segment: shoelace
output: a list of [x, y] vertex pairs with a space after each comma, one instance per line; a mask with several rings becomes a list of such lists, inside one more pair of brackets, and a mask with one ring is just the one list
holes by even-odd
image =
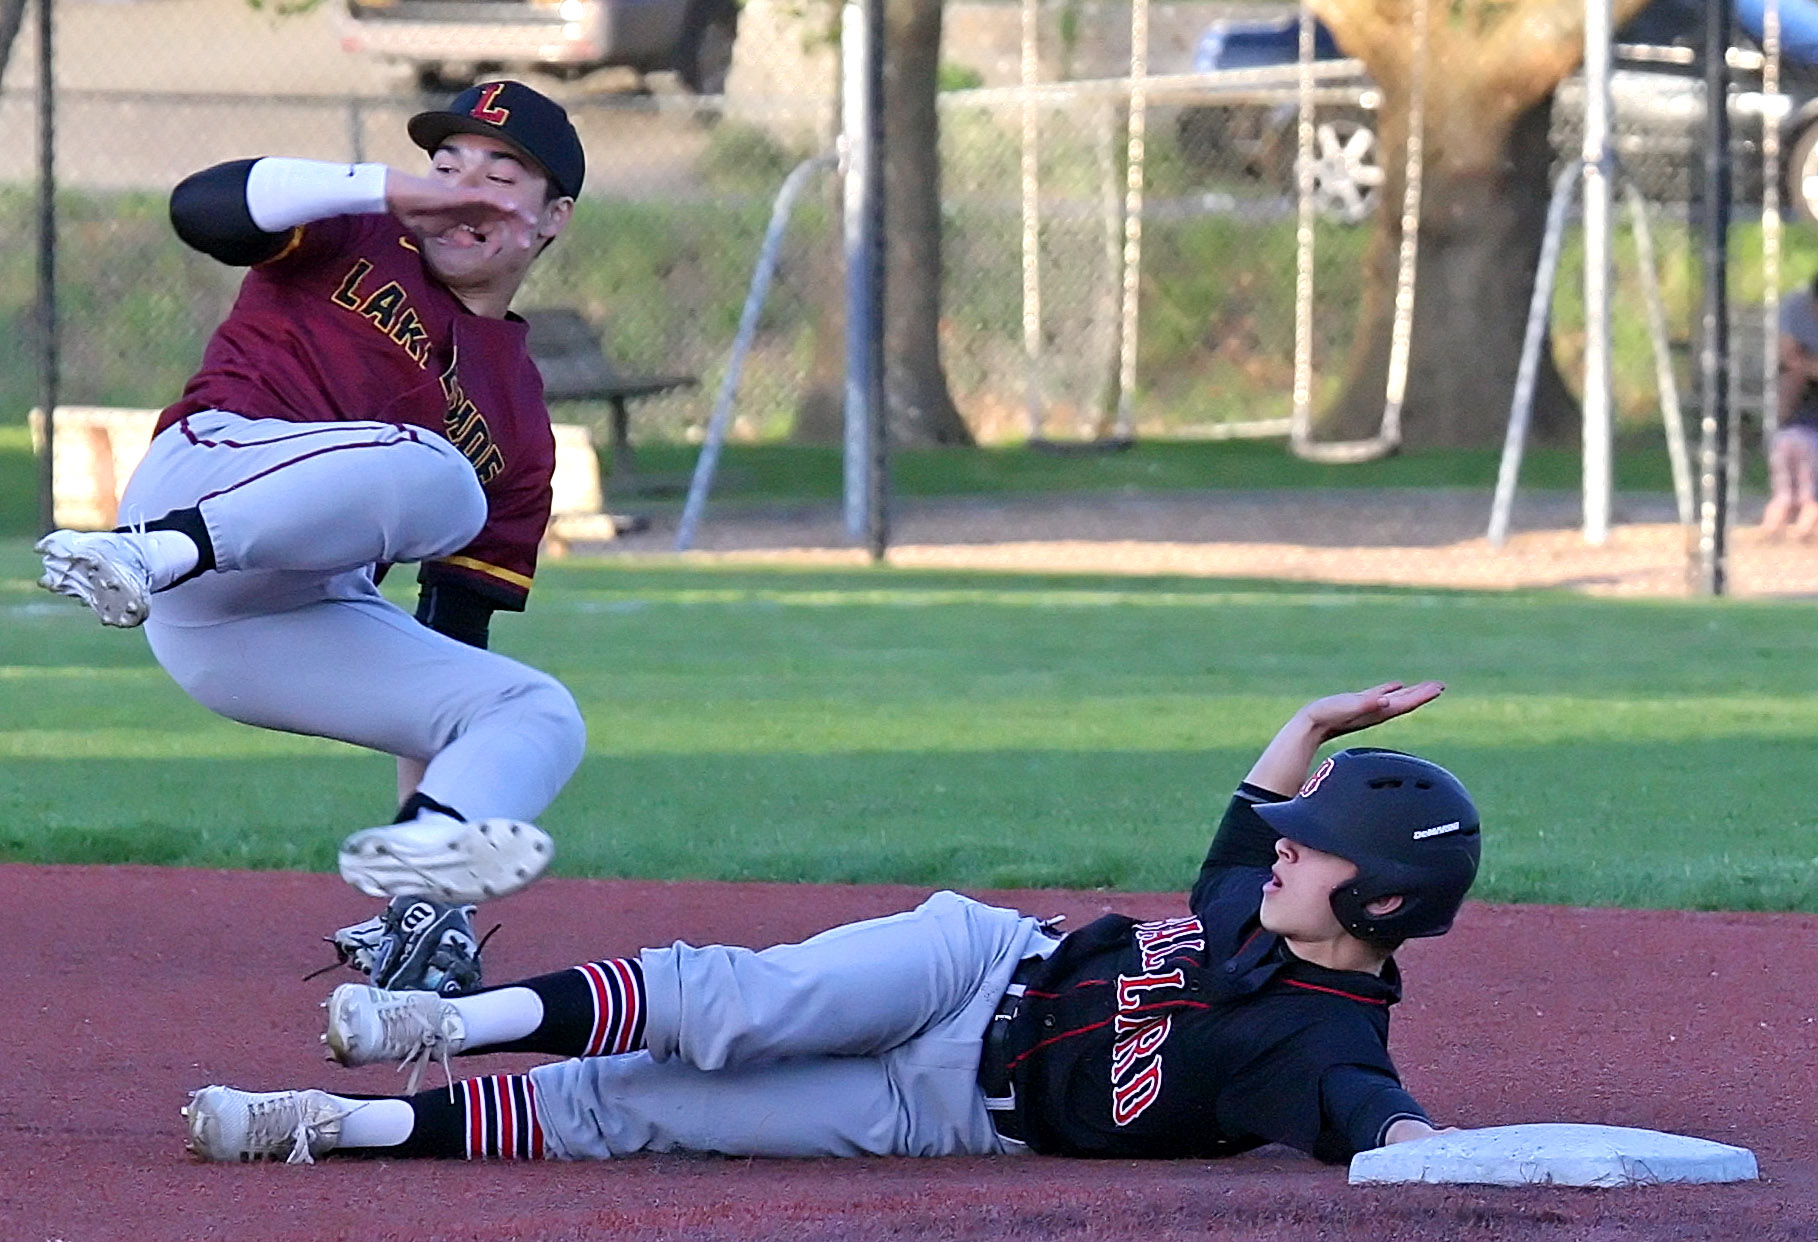
[[256, 1099], [248, 1104], [248, 1132], [244, 1148], [251, 1153], [272, 1152], [288, 1138], [291, 1145], [286, 1164], [314, 1164], [314, 1156], [310, 1149], [319, 1129], [344, 1119], [349, 1112], [335, 1108], [311, 1121], [301, 1093], [288, 1093], [268, 1099]]
[[343, 928], [322, 939], [333, 947], [337, 955], [337, 960], [304, 976], [303, 980], [308, 981], [345, 965], [369, 977], [372, 973], [375, 955], [385, 932], [383, 916], [375, 916], [356, 924]]
[[[142, 579], [147, 593], [151, 592], [153, 588], [151, 565], [144, 548], [135, 543], [127, 543], [125, 548], [133, 554], [136, 570]], [[145, 519], [141, 519], [128, 523], [125, 533], [143, 538], [147, 533]]]
[[385, 1046], [391, 1049], [408, 1048], [397, 1068], [400, 1073], [408, 1067], [411, 1071], [405, 1094], [415, 1094], [429, 1065], [438, 1059], [443, 1069], [451, 1100], [454, 1096], [447, 1037], [441, 1026], [438, 1002], [431, 993], [412, 993], [406, 1002], [380, 1007], [378, 1014]]

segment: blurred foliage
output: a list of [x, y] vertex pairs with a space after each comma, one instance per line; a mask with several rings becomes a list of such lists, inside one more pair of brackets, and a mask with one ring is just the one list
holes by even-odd
[[949, 91], [975, 89], [984, 85], [984, 78], [982, 74], [971, 67], [948, 61], [941, 61], [937, 73], [937, 91]]

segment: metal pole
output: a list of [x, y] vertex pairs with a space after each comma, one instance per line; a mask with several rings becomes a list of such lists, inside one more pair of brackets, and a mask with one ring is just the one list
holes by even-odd
[[690, 549], [704, 510], [730, 421], [734, 398], [780, 254], [782, 241], [795, 204], [812, 173], [836, 164], [833, 155], [820, 155], [802, 162], [789, 174], [777, 195], [728, 361], [691, 480], [674, 546], [678, 552]]
[[55, 92], [53, 26], [53, 0], [39, 0], [37, 8], [38, 75], [38, 211], [37, 322], [39, 333], [38, 402], [43, 413], [43, 452], [38, 462], [38, 519], [44, 534], [56, 529], [52, 464], [55, 444], [55, 412], [58, 403], [59, 331], [56, 297], [55, 124]]
[[1106, 98], [1098, 111], [1095, 148], [1100, 190], [1099, 201], [1105, 278], [1100, 283], [1095, 305], [1094, 359], [1102, 364], [1098, 384], [1091, 401], [1081, 403], [1076, 432], [1082, 439], [1098, 439], [1106, 422], [1115, 414], [1121, 370], [1121, 318], [1122, 204], [1118, 175], [1117, 144], [1120, 114], [1117, 101]]
[[1583, 405], [1583, 530], [1586, 543], [1605, 544], [1609, 535], [1612, 490], [1610, 321], [1611, 245], [1610, 74], [1611, 0], [1589, 0], [1586, 7], [1584, 70], [1587, 100], [1581, 158], [1584, 176], [1584, 292], [1586, 328]]
[[1430, 26], [1427, 0], [1414, 0], [1414, 53], [1408, 109], [1409, 121], [1405, 145], [1403, 199], [1398, 250], [1397, 283], [1383, 417], [1378, 438], [1384, 454], [1400, 448], [1402, 414], [1410, 365], [1424, 171], [1425, 115]]
[[1674, 486], [1679, 520], [1682, 526], [1690, 526], [1694, 520], [1695, 500], [1677, 380], [1672, 363], [1665, 305], [1660, 288], [1646, 204], [1637, 188], [1631, 183], [1625, 183], [1622, 189], [1630, 209], [1637, 250], [1639, 271], [1656, 371], [1656, 381]]
[[1314, 16], [1304, 2], [1299, 7], [1297, 70], [1297, 108], [1295, 177], [1296, 199], [1295, 329], [1290, 416], [1290, 438], [1296, 449], [1312, 441], [1313, 323], [1315, 229], [1314, 186], [1314, 83], [1312, 69], [1315, 53]]
[[1149, 32], [1149, 0], [1132, 0], [1128, 128], [1120, 332], [1120, 357], [1115, 437], [1129, 440], [1134, 422], [1133, 408], [1136, 383], [1147, 104], [1147, 67]]
[[867, 173], [871, 165], [871, 98], [867, 77], [871, 0], [846, 0], [841, 26], [842, 120], [840, 147], [842, 156], [846, 324], [846, 368], [844, 390], [844, 528], [848, 539], [857, 543], [867, 533], [872, 455], [870, 439], [873, 420], [868, 404], [870, 390], [865, 381], [878, 343], [869, 331], [865, 310], [870, 304], [867, 222], [871, 219]]
[[1033, 89], [1039, 81], [1039, 0], [1022, 0], [1020, 80], [1024, 90], [1021, 102], [1022, 322], [1025, 363], [1025, 401], [1029, 440], [1038, 441], [1044, 437], [1045, 412], [1041, 388], [1042, 320], [1040, 269], [1039, 126], [1038, 104]]
[[1731, 201], [1730, 141], [1727, 52], [1731, 28], [1730, 0], [1707, 0], [1704, 78], [1706, 93], [1706, 130], [1704, 197], [1703, 295], [1700, 342], [1701, 400], [1701, 500], [1698, 544], [1700, 585], [1705, 593], [1718, 597], [1726, 592], [1729, 458], [1727, 256]]
[[351, 96], [348, 101], [348, 129], [349, 159], [353, 164], [365, 161], [363, 101], [357, 96]]
[[864, 184], [862, 256], [867, 270], [862, 291], [868, 298], [860, 307], [864, 332], [870, 343], [861, 377], [870, 423], [868, 438], [871, 452], [868, 474], [866, 544], [873, 563], [883, 560], [890, 538], [889, 438], [885, 382], [886, 200], [884, 189], [885, 123], [884, 102], [885, 0], [865, 0], [867, 16], [864, 54], [867, 138], [861, 176]]
[[[1761, 449], [1765, 455], [1778, 422], [1778, 311], [1781, 284], [1782, 212], [1780, 197], [1782, 162], [1779, 113], [1763, 108], [1761, 147], [1763, 169], [1762, 244], [1763, 295], [1760, 309], [1763, 348], [1757, 360], [1762, 384]], [[1780, 0], [1766, 0], [1763, 16], [1762, 97], [1770, 106], [1781, 97], [1782, 29]]]
[[1498, 548], [1506, 543], [1513, 502], [1530, 419], [1539, 360], [1549, 318], [1567, 212], [1583, 172], [1575, 163], [1562, 170], [1555, 183], [1550, 202], [1529, 310], [1494, 498], [1487, 539]]

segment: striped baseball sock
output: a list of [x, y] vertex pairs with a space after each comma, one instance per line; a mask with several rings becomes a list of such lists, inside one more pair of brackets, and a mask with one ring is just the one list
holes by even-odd
[[545, 1158], [545, 1140], [534, 1086], [528, 1075], [491, 1075], [460, 1080], [452, 1089], [436, 1088], [407, 1098], [415, 1116], [411, 1134], [402, 1144], [378, 1150], [397, 1157], [524, 1160]]
[[636, 958], [619, 958], [591, 962], [509, 985], [533, 991], [542, 1002], [543, 1016], [536, 1028], [523, 1038], [485, 1046], [486, 1052], [528, 1052], [567, 1056], [605, 1056], [642, 1049], [645, 1041], [646, 994], [642, 966]]

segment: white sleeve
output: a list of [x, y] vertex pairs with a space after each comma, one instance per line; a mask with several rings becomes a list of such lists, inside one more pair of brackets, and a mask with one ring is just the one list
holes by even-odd
[[385, 194], [387, 166], [379, 163], [341, 164], [285, 157], [265, 157], [254, 162], [247, 176], [246, 201], [249, 214], [260, 229], [275, 234], [304, 223], [340, 215], [379, 213], [386, 211]]

